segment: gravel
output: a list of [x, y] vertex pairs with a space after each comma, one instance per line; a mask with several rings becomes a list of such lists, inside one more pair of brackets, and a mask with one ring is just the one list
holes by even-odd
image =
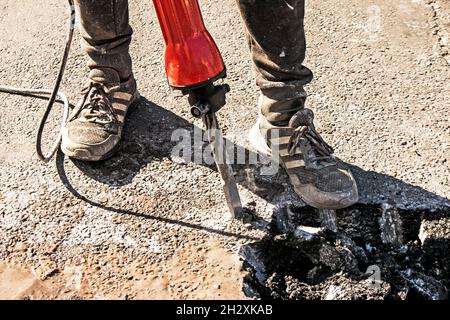
[[[246, 224], [230, 220], [223, 197], [218, 173], [210, 166], [181, 161], [170, 153], [174, 145], [171, 136], [174, 129], [182, 128], [191, 132], [202, 124], [190, 117], [186, 99], [168, 88], [163, 69], [163, 43], [152, 5], [132, 0], [130, 6], [135, 35], [131, 48], [135, 73], [143, 100], [127, 122], [121, 151], [110, 160], [95, 164], [73, 162], [61, 156], [47, 165], [38, 161], [34, 149], [35, 132], [46, 101], [1, 94], [0, 186], [0, 276], [17, 273], [20, 277], [10, 279], [5, 290], [0, 286], [0, 296], [23, 298], [169, 298], [244, 298], [238, 252], [242, 245], [259, 241], [269, 233], [267, 226], [279, 209], [289, 204], [303, 207], [282, 171], [272, 176], [260, 175], [261, 165], [238, 165], [235, 169], [243, 201], [254, 220]], [[438, 210], [443, 214], [438, 223], [431, 219], [408, 219], [426, 239], [425, 249], [440, 253], [439, 239], [447, 239], [450, 189], [450, 121], [448, 114], [450, 95], [450, 69], [448, 61], [448, 29], [450, 6], [446, 1], [378, 1], [376, 5], [367, 0], [331, 1], [308, 1], [306, 24], [308, 43], [307, 65], [315, 72], [315, 81], [306, 88], [310, 95], [307, 105], [315, 111], [318, 129], [336, 150], [337, 156], [352, 164], [361, 190], [361, 205], [389, 204], [413, 218], [417, 213]], [[1, 0], [0, 83], [17, 86], [44, 88], [51, 87], [57, 73], [68, 21], [65, 1]], [[238, 145], [248, 149], [247, 132], [259, 114], [256, 105], [258, 94], [237, 8], [232, 0], [201, 0], [207, 26], [220, 47], [227, 65], [232, 92], [228, 96], [228, 103], [219, 116], [225, 135]], [[76, 34], [62, 89], [75, 102], [87, 76], [84, 55], [79, 45], [80, 37]], [[55, 110], [45, 137], [50, 141], [57, 131], [60, 110]], [[204, 265], [212, 251], [225, 257], [226, 274], [220, 261]], [[190, 257], [195, 255], [196, 259], [181, 259], [183, 265], [192, 262], [185, 276], [178, 274], [179, 256]], [[341, 294], [331, 284], [323, 298], [340, 298]], [[207, 274], [225, 274], [206, 281], [202, 280]], [[338, 287], [340, 279], [338, 273], [332, 284]], [[308, 295], [315, 298], [318, 293], [313, 291]]]

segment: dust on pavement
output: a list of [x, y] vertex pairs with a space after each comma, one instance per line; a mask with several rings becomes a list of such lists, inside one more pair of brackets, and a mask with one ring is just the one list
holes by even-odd
[[[259, 166], [238, 165], [235, 169], [244, 205], [261, 220], [258, 226], [230, 220], [223, 198], [218, 173], [210, 166], [180, 161], [170, 153], [175, 144], [171, 137], [173, 130], [181, 128], [191, 132], [202, 123], [191, 119], [186, 99], [169, 90], [164, 74], [162, 37], [151, 4], [133, 0], [130, 4], [132, 25], [135, 31], [132, 48], [135, 73], [143, 100], [127, 122], [121, 151], [112, 159], [96, 164], [79, 163], [60, 157], [46, 166], [38, 161], [34, 151], [35, 134], [45, 101], [1, 94], [0, 189], [0, 293], [2, 298], [88, 298], [244, 298], [241, 288], [243, 277], [237, 253], [242, 246], [259, 242], [269, 232], [266, 227], [283, 206], [302, 204], [290, 187], [286, 175], [280, 171], [274, 176], [261, 175]], [[336, 150], [337, 156], [350, 163], [361, 188], [361, 203], [390, 204], [403, 210], [446, 210], [446, 214], [437, 221], [427, 219], [422, 235], [438, 253], [450, 238], [448, 210], [450, 193], [450, 121], [448, 115], [450, 96], [449, 37], [450, 5], [444, 0], [385, 0], [375, 2], [366, 0], [308, 1], [306, 24], [308, 47], [306, 64], [315, 72], [315, 81], [306, 88], [309, 94], [308, 106], [315, 110], [318, 129]], [[51, 87], [57, 73], [68, 21], [65, 1], [0, 0], [0, 79], [2, 84], [27, 87]], [[247, 48], [234, 0], [200, 0], [206, 23], [222, 52], [228, 68], [228, 82], [232, 88], [227, 105], [219, 115], [226, 136], [238, 146], [249, 149], [247, 131], [256, 119], [258, 91], [255, 87]], [[87, 77], [84, 55], [78, 44], [81, 38], [77, 34], [62, 89], [74, 103]], [[45, 136], [55, 135], [59, 116], [56, 111]]]

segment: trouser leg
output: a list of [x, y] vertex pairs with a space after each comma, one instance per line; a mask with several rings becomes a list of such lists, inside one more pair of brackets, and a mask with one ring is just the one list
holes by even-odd
[[128, 0], [75, 0], [80, 19], [80, 31], [83, 38], [83, 47], [89, 57], [88, 64], [89, 68], [111, 68], [117, 71], [122, 80], [127, 80], [132, 73], [132, 66], [129, 48], [133, 31], [129, 24], [128, 4]]
[[303, 108], [306, 95], [303, 86], [311, 81], [313, 77], [312, 72], [303, 65], [306, 48], [304, 25], [305, 0], [237, 0], [246, 28], [248, 40], [256, 73], [256, 82], [262, 91], [261, 112], [271, 123], [285, 125], [294, 113]]

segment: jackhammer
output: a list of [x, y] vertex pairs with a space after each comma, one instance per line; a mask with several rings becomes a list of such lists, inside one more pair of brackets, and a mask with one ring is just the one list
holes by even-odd
[[225, 95], [230, 89], [228, 85], [214, 85], [216, 81], [226, 77], [226, 69], [221, 55], [213, 39], [205, 27], [199, 5], [197, 0], [153, 0], [162, 31], [165, 43], [165, 66], [169, 84], [172, 88], [180, 90], [186, 95], [191, 106], [191, 113], [194, 117], [202, 119], [206, 129], [217, 167], [223, 182], [223, 188], [230, 213], [234, 217], [241, 214], [242, 207], [239, 194], [231, 166], [227, 162], [227, 155], [224, 142], [217, 119], [216, 114], [225, 104]]

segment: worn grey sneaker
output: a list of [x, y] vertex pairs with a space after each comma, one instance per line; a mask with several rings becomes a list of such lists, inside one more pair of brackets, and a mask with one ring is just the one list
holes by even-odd
[[291, 119], [288, 126], [281, 127], [272, 125], [262, 116], [250, 131], [250, 142], [257, 151], [268, 156], [272, 157], [284, 167], [296, 192], [306, 204], [316, 208], [329, 209], [337, 209], [344, 208], [356, 203], [358, 199], [358, 192], [356, 183], [352, 174], [345, 164], [333, 156], [333, 150], [322, 138], [316, 130], [313, 123], [314, 116], [312, 110], [304, 108], [296, 113]]
[[91, 70], [89, 77], [90, 79], [88, 86], [82, 90], [83, 97], [72, 112], [67, 123], [62, 130], [62, 140], [61, 149], [68, 156], [79, 160], [90, 161], [96, 161], [103, 160], [113, 155], [117, 149], [121, 138], [125, 118], [130, 107], [135, 105], [140, 98], [133, 75], [125, 82], [120, 83], [120, 78], [118, 74], [115, 70], [107, 68]]

